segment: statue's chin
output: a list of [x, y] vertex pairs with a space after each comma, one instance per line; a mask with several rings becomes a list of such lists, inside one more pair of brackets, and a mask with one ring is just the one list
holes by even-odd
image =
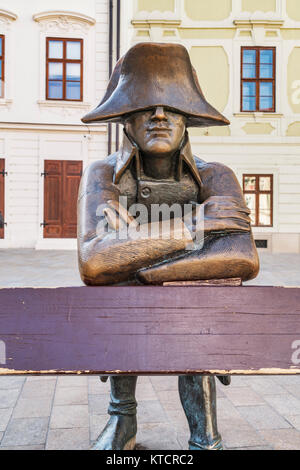
[[146, 154], [155, 156], [156, 155], [161, 155], [159, 156], [167, 155], [165, 156], [170, 155], [171, 152], [172, 154], [172, 147], [167, 139], [155, 139], [155, 141], [150, 142], [144, 150]]

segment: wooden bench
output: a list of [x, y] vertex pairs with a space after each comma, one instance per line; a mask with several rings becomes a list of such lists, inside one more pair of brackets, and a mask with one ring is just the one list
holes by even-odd
[[171, 286], [89, 287], [47, 288], [9, 288], [0, 290], [0, 357], [0, 374], [136, 374], [140, 375], [185, 374], [300, 374], [300, 288], [233, 286], [217, 287], [175, 285]]

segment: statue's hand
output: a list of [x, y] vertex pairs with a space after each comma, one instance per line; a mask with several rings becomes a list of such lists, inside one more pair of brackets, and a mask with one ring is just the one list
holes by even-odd
[[241, 202], [230, 196], [211, 196], [202, 204], [196, 204], [192, 214], [193, 226], [196, 227], [200, 224], [199, 217], [204, 218], [204, 232], [250, 232], [250, 216], [249, 218], [250, 211], [245, 204], [241, 204]]
[[125, 226], [132, 226], [137, 227], [138, 223], [136, 221], [122, 205], [118, 201], [110, 200], [109, 199], [107, 208], [103, 209], [103, 213], [109, 226], [113, 230], [118, 231], [124, 229]]

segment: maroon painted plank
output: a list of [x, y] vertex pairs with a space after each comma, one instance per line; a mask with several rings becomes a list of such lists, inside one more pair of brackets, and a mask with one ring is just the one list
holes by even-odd
[[[172, 373], [214, 373], [224, 371], [231, 373], [300, 373], [300, 364], [295, 363], [295, 359], [300, 358], [300, 288], [256, 287], [163, 287], [153, 286], [131, 287], [81, 287], [49, 289], [0, 289], [0, 374], [21, 372], [44, 373], [76, 372], [103, 373], [116, 372], [145, 374]], [[1, 364], [1, 345], [6, 347], [6, 364]], [[299, 355], [292, 346], [299, 340]]]

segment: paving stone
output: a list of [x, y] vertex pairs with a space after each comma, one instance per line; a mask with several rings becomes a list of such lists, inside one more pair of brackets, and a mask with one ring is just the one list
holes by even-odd
[[251, 451], [260, 451], [269, 450], [273, 450], [271, 446], [266, 445], [264, 446], [246, 447], [235, 448], [231, 448], [225, 447], [225, 450], [229, 450], [244, 451], [242, 450]]
[[221, 421], [230, 422], [234, 427], [240, 426], [247, 425], [247, 421], [245, 420], [234, 406], [229, 400], [228, 398], [220, 398], [217, 402], [217, 416], [218, 422]]
[[[151, 380], [151, 376], [150, 376], [144, 375], [139, 375], [137, 381], [137, 383], [138, 385], [146, 383], [151, 383], [150, 378]], [[158, 377], [156, 376], [152, 376], [153, 377]]]
[[19, 419], [11, 419], [8, 425], [5, 433], [2, 439], [0, 447], [17, 446], [40, 445], [45, 443], [47, 433], [49, 418], [21, 418]]
[[160, 391], [178, 390], [178, 377], [176, 376], [153, 376], [155, 377], [150, 377], [150, 380], [153, 385], [155, 391]]
[[137, 383], [136, 393], [136, 397], [137, 401], [146, 400], [156, 400], [157, 398], [157, 394], [153, 387], [152, 383], [150, 381], [147, 383]]
[[176, 434], [170, 425], [162, 423], [144, 423], [139, 426], [137, 436], [137, 444], [147, 449], [156, 450], [180, 450], [181, 446], [177, 439]]
[[164, 409], [159, 401], [155, 401], [147, 400], [149, 401], [140, 402], [138, 408], [138, 423], [161, 423], [166, 422], [167, 418]]
[[265, 396], [265, 400], [280, 414], [284, 416], [287, 415], [296, 415], [300, 414], [300, 400], [288, 393], [284, 395], [269, 395]]
[[107, 393], [108, 394], [94, 395], [89, 395], [89, 412], [96, 415], [98, 414], [102, 415], [105, 414], [106, 416], [108, 408], [110, 399], [110, 395]]
[[37, 398], [33, 399], [29, 398], [20, 398], [18, 401], [13, 413], [13, 418], [22, 418], [49, 417], [51, 413], [52, 402], [52, 398]]
[[108, 414], [104, 415], [98, 415], [90, 414], [90, 438], [91, 442], [94, 442], [98, 437], [106, 425], [109, 419], [109, 415]]
[[80, 387], [87, 386], [87, 376], [82, 376], [78, 375], [72, 376], [74, 375], [70, 376], [59, 376], [57, 380], [57, 386], [60, 387]]
[[286, 416], [287, 421], [297, 430], [300, 431], [300, 415], [297, 415], [293, 416]]
[[227, 398], [236, 406], [245, 406], [252, 405], [265, 404], [265, 403], [262, 397], [249, 387], [242, 387], [230, 388], [230, 385], [224, 392]]
[[109, 393], [110, 389], [110, 384], [109, 380], [105, 383], [101, 382], [99, 377], [97, 376], [93, 377], [88, 377], [88, 394], [91, 395], [93, 394], [97, 395], [102, 394]]
[[265, 430], [259, 431], [263, 439], [276, 450], [300, 450], [300, 432], [294, 429], [280, 429], [278, 430]]
[[255, 392], [264, 396], [265, 395], [269, 395], [282, 394], [286, 393], [286, 392], [285, 388], [268, 377], [255, 377], [255, 380], [251, 383], [251, 387]]
[[26, 379], [26, 377], [22, 376], [3, 376], [1, 377], [0, 378], [0, 390], [16, 389], [20, 389], [23, 385]]
[[290, 393], [295, 397], [300, 400], [300, 384], [295, 384], [297, 385], [288, 385], [283, 388]]
[[89, 427], [88, 405], [62, 405], [60, 406], [53, 406], [50, 422], [50, 429], [57, 429], [78, 428]]
[[44, 381], [42, 382], [57, 380], [57, 376], [49, 375], [45, 376], [37, 375], [35, 376], [27, 376], [26, 381], [27, 382], [37, 382]]
[[2, 438], [4, 433], [2, 432], [0, 432], [0, 443], [1, 445]]
[[56, 384], [56, 378], [52, 378], [52, 380], [42, 381], [44, 380], [30, 381], [31, 382], [26, 381], [21, 393], [20, 397], [23, 398], [33, 399], [38, 398], [52, 398], [53, 396]]
[[10, 408], [14, 407], [18, 398], [20, 393], [20, 389], [18, 388], [19, 389], [1, 390], [0, 391], [0, 409], [6, 408]]
[[182, 432], [178, 432], [176, 438], [177, 436], [177, 441], [178, 441], [180, 445], [182, 450], [187, 450], [189, 449], [189, 445], [188, 443], [190, 436], [190, 435], [189, 431], [184, 432], [180, 431]]
[[246, 446], [248, 447], [261, 446], [265, 444], [264, 440], [254, 429], [254, 428], [247, 424], [243, 425], [234, 426], [231, 422], [219, 421], [218, 426], [219, 431], [221, 435], [226, 448], [241, 448]]
[[48, 434], [47, 441], [45, 449], [48, 450], [88, 450], [90, 446], [89, 435], [89, 428], [74, 428], [72, 429], [50, 429]]
[[255, 406], [239, 407], [238, 410], [239, 412], [249, 423], [252, 426], [256, 429], [272, 429], [289, 428], [291, 427], [287, 421], [273, 410], [270, 406], [266, 405], [258, 405], [260, 406]]
[[178, 391], [173, 391], [169, 390], [171, 391], [158, 391], [157, 394], [158, 398], [162, 405], [165, 410], [183, 409], [182, 408]]
[[57, 387], [54, 398], [54, 405], [71, 405], [88, 404], [88, 398], [87, 387]]
[[230, 386], [231, 388], [240, 387], [251, 386], [254, 377], [252, 376], [235, 376], [235, 375], [231, 377], [231, 382]]
[[45, 448], [45, 446], [43, 445], [33, 445], [31, 446], [13, 446], [1, 447], [1, 451], [9, 450], [12, 451], [29, 450], [44, 450]]
[[13, 408], [8, 408], [4, 409], [0, 409], [0, 432], [6, 431], [5, 430], [8, 424], [10, 418], [12, 414]]
[[165, 410], [165, 413], [169, 422], [179, 431], [180, 429], [184, 430], [188, 430], [189, 428], [188, 424], [187, 419], [183, 410], [184, 409], [175, 409], [173, 410]]
[[217, 398], [223, 398], [227, 395], [225, 395], [223, 390], [223, 386], [217, 384], [216, 389], [216, 394]]
[[272, 376], [273, 380], [277, 383], [283, 386], [290, 385], [295, 385], [300, 384], [300, 375], [281, 375], [279, 376]]

